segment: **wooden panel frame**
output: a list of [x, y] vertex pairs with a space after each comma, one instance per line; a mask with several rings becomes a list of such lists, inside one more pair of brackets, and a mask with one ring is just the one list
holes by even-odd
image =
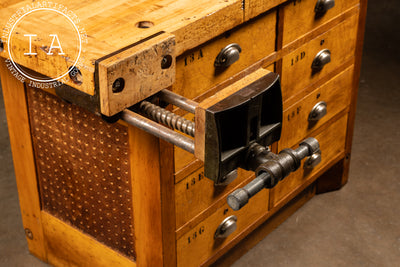
[[172, 145], [160, 140], [152, 135], [132, 126], [128, 126], [132, 183], [132, 194], [133, 204], [136, 253], [137, 257], [136, 261], [139, 266], [176, 266], [175, 237], [175, 216], [174, 195], [173, 158], [173, 149]]
[[34, 155], [31, 137], [27, 103], [26, 102], [26, 93], [24, 84], [17, 80], [7, 68], [7, 62], [2, 58], [0, 58], [0, 73], [5, 106], [8, 124], [8, 127], [16, 179], [18, 190], [20, 206], [23, 224], [27, 238], [28, 245], [30, 252], [39, 258], [45, 261], [47, 260], [47, 255], [45, 247], [40, 204]]
[[118, 266], [135, 267], [136, 263], [112, 249], [104, 245], [88, 235], [85, 234], [46, 212], [42, 211], [41, 213], [43, 222], [47, 254], [49, 263], [56, 266], [100, 266], [98, 267]]

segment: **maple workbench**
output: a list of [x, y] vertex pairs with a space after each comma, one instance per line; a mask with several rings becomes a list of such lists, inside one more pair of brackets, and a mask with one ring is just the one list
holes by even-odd
[[[134, 1], [124, 0], [60, 0], [56, 1], [77, 16], [70, 20], [79, 26], [78, 31], [82, 36], [78, 64], [73, 61], [75, 50], [66, 48], [48, 62], [49, 46], [40, 40], [13, 33], [11, 47], [2, 36], [0, 71], [23, 222], [30, 253], [55, 266], [194, 266], [233, 262], [282, 222], [315, 194], [338, 189], [345, 185], [348, 175], [366, 11], [367, 0], [221, 0], [217, 1], [161, 0]], [[190, 153], [122, 121], [110, 122], [105, 119], [155, 93], [151, 88], [166, 88], [184, 97], [200, 102], [226, 87], [250, 82], [270, 72], [280, 74], [283, 110], [281, 138], [271, 146], [272, 152], [295, 146], [306, 137], [312, 136], [318, 139], [321, 151], [317, 164], [310, 160], [272, 189], [262, 189], [242, 210], [234, 211], [225, 202], [229, 194], [254, 179], [254, 173], [239, 169], [237, 179], [227, 185], [217, 186], [204, 176], [203, 162]], [[60, 32], [58, 43], [66, 47], [75, 45], [64, 21], [49, 11], [18, 24], [20, 33]], [[56, 77], [69, 71], [54, 87], [44, 88], [10, 71], [10, 49], [21, 49], [32, 48], [30, 57], [16, 56], [12, 59], [28, 74], [33, 73], [38, 77]], [[0, 4], [0, 25], [5, 28], [11, 17], [22, 7], [46, 2], [8, 0]], [[222, 48], [237, 43], [241, 48], [238, 60], [222, 70], [215, 67], [215, 61]], [[223, 238], [216, 238], [217, 227], [233, 214], [236, 219], [234, 232]], [[180, 108], [169, 106], [170, 110], [193, 121], [195, 116]], [[330, 58], [315, 68], [313, 61], [322, 54]], [[118, 75], [124, 77], [125, 90], [120, 89]], [[161, 66], [154, 72], [154, 62], [161, 62]]]

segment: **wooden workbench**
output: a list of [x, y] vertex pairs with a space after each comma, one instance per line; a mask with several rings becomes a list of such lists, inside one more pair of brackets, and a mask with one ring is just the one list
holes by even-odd
[[[56, 3], [9, 0], [0, 4], [0, 24], [3, 28], [0, 71], [23, 222], [30, 253], [55, 266], [190, 266], [209, 265], [215, 262], [229, 263], [248, 250], [315, 194], [341, 188], [346, 183], [348, 176], [367, 0], [336, 0], [334, 7], [321, 14], [314, 11], [317, 0], [249, 0], [189, 1], [151, 0], [144, 1], [110, 0], [61, 0]], [[227, 195], [254, 179], [254, 173], [240, 169], [237, 179], [228, 185], [216, 187], [212, 181], [204, 177], [203, 163], [192, 154], [172, 145], [121, 121], [109, 124], [99, 115], [111, 116], [164, 88], [200, 103], [224, 88], [253, 81], [269, 71], [276, 72], [281, 78], [283, 105], [282, 139], [272, 145], [272, 150], [276, 152], [288, 147], [296, 147], [300, 141], [309, 136], [315, 137], [320, 141], [322, 161], [313, 168], [301, 168], [272, 189], [264, 189], [239, 211], [232, 211], [226, 203]], [[77, 76], [69, 74], [62, 79], [65, 86], [54, 88], [42, 88], [26, 79], [22, 83], [10, 68], [10, 50], [14, 51], [13, 59], [27, 75], [38, 77], [58, 77], [73, 68]], [[220, 50], [233, 42], [241, 46], [240, 59], [222, 71], [214, 69], [214, 61]], [[225, 239], [215, 239], [215, 232], [219, 224], [230, 215], [237, 216], [237, 229]], [[49, 60], [48, 47], [52, 39], [41, 38], [58, 32], [59, 43], [71, 48], [57, 53]], [[322, 49], [330, 49], [331, 61], [317, 71], [311, 68], [315, 57]], [[309, 112], [321, 101], [325, 102], [328, 112], [318, 120], [309, 123]], [[126, 81], [124, 92], [116, 92], [114, 81], [121, 75]], [[191, 121], [194, 115], [175, 107], [168, 107]], [[165, 67], [159, 64], [166, 54], [173, 60]], [[28, 46], [35, 55], [23, 56]], [[38, 34], [31, 41], [23, 34]], [[79, 49], [75, 43], [81, 37]], [[68, 16], [72, 24], [65, 23]], [[38, 12], [27, 12], [41, 8]]]

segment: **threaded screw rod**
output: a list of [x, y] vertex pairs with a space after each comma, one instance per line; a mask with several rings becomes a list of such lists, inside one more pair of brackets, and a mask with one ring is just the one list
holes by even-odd
[[167, 110], [151, 103], [147, 101], [141, 101], [140, 108], [142, 112], [152, 119], [158, 122], [173, 128], [184, 133], [193, 137], [195, 136], [195, 123], [186, 119]]

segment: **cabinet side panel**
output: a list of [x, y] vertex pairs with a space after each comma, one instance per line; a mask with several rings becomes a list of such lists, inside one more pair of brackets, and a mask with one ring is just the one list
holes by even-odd
[[117, 123], [113, 124], [106, 123], [100, 118], [77, 106], [66, 103], [53, 95], [36, 88], [27, 88], [28, 105], [33, 145], [35, 153], [41, 200], [42, 209], [59, 219], [75, 227], [99, 241], [132, 259], [135, 259], [135, 251], [131, 189], [128, 138], [127, 127]]

